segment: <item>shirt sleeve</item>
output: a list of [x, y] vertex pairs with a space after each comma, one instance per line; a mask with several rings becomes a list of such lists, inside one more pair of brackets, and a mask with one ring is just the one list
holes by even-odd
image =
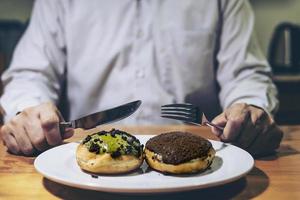
[[227, 0], [222, 9], [223, 21], [222, 29], [220, 39], [220, 48], [217, 57], [219, 64], [217, 71], [217, 77], [220, 87], [220, 92], [219, 96], [221, 105], [224, 109], [235, 103], [245, 103], [254, 105], [262, 108], [270, 114], [274, 114], [278, 106], [277, 94], [277, 90], [272, 81], [271, 75], [271, 69], [261, 51], [257, 43], [254, 32], [254, 15], [248, 0]]
[[2, 76], [2, 80], [4, 88], [3, 94], [0, 100], [1, 106], [4, 111], [4, 120], [7, 121], [17, 113], [30, 106], [35, 106], [47, 101], [51, 101], [57, 103], [59, 98], [62, 80], [64, 75], [65, 61], [65, 44], [62, 21], [62, 8], [56, 1], [52, 1], [37, 0], [34, 6], [31, 19], [28, 27], [17, 46], [15, 50], [11, 64]]

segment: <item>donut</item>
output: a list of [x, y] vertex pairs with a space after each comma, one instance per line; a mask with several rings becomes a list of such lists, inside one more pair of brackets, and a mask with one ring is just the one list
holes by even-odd
[[126, 132], [119, 130], [113, 129], [110, 131], [103, 131], [97, 132], [87, 136], [78, 146], [76, 152], [76, 159], [79, 166], [84, 171], [96, 174], [117, 174], [126, 173], [134, 170], [140, 167], [143, 161], [143, 146], [138, 139], [134, 136]]
[[194, 173], [198, 172], [203, 171], [209, 167], [212, 163], [215, 155], [215, 151], [210, 141], [200, 136], [187, 132], [167, 132], [169, 133], [164, 133], [151, 138], [146, 142], [145, 149], [145, 159], [148, 165], [153, 169], [160, 172], [168, 174], [179, 174]]

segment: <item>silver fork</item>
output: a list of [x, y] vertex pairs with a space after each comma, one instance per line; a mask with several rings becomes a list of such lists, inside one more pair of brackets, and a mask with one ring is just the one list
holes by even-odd
[[218, 125], [214, 124], [207, 120], [207, 119], [203, 112], [197, 107], [192, 104], [187, 103], [183, 103], [181, 104], [170, 104], [161, 106], [161, 117], [179, 120], [192, 124], [198, 125], [203, 126], [201, 125], [206, 125], [212, 127], [214, 127], [220, 130], [222, 130], [225, 128]]

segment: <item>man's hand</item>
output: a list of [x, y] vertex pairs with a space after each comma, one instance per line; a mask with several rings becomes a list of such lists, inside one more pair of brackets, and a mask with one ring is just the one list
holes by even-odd
[[253, 155], [265, 155], [272, 152], [278, 148], [283, 135], [282, 131], [277, 127], [273, 120], [263, 109], [253, 106], [241, 103], [234, 104], [227, 109], [221, 114], [215, 118], [212, 122], [218, 125], [225, 127], [223, 132], [215, 128], [212, 128], [213, 133], [217, 135], [224, 142], [230, 142], [246, 150]]
[[62, 137], [59, 128], [59, 122], [63, 120], [60, 113], [56, 107], [56, 106], [51, 103], [45, 103], [38, 106], [28, 108], [23, 111], [1, 127], [0, 135], [4, 143], [7, 147], [9, 151], [15, 154], [20, 154], [31, 155], [37, 151], [43, 151], [51, 147], [62, 143], [62, 140], [71, 137], [73, 134], [73, 129], [67, 129], [64, 135]]

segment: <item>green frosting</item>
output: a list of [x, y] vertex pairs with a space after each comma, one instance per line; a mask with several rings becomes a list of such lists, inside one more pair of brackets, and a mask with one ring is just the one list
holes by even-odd
[[88, 135], [82, 142], [90, 152], [94, 152], [98, 154], [109, 153], [110, 153], [112, 157], [117, 157], [123, 155], [133, 155], [139, 158], [143, 150], [143, 145], [141, 145], [139, 140], [135, 137], [123, 131], [112, 129], [112, 130], [108, 132], [104, 131], [98, 132], [91, 135]]

